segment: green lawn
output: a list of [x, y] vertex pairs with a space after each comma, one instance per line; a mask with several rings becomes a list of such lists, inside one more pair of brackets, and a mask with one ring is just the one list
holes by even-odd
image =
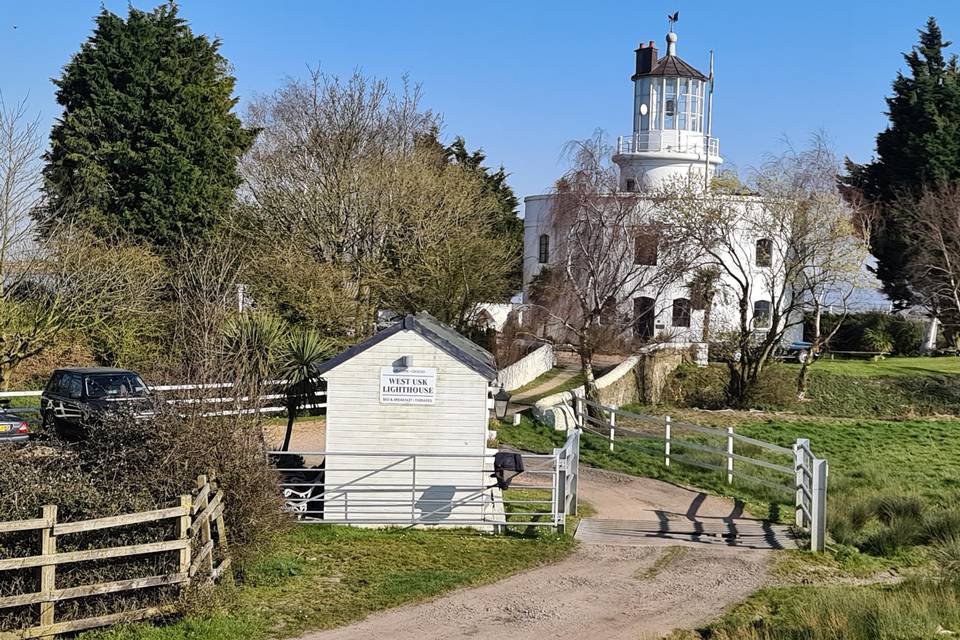
[[[917, 376], [940, 375], [960, 375], [960, 357], [953, 356], [935, 357], [901, 357], [897, 356], [875, 361], [851, 359], [837, 359], [831, 360], [825, 357], [820, 359], [810, 367], [810, 371], [822, 371], [830, 374], [852, 376]], [[789, 368], [799, 368], [799, 365], [791, 364]]]
[[[585, 379], [582, 373], [577, 373], [575, 376], [550, 387], [544, 391], [534, 395], [522, 398], [521, 402], [527, 405], [531, 405], [541, 399], [554, 394], [574, 389], [583, 385], [585, 381]], [[511, 392], [512, 397], [555, 379], [559, 377], [560, 373], [568, 370], [560, 368], [554, 368], [530, 383], [516, 390]]]
[[241, 569], [237, 586], [226, 594], [222, 603], [211, 603], [208, 609], [165, 625], [137, 624], [82, 635], [85, 640], [259, 640], [294, 636], [306, 630], [320, 630], [351, 623], [377, 611], [432, 597], [455, 588], [491, 582], [531, 567], [561, 559], [573, 549], [575, 543], [570, 536], [559, 536], [544, 528], [529, 535], [493, 536], [467, 530], [385, 530], [302, 524], [278, 540], [275, 550]]

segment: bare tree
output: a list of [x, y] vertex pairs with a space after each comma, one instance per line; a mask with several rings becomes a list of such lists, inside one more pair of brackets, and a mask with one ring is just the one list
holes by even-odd
[[353, 333], [361, 336], [369, 331], [377, 305], [369, 280], [378, 276], [389, 238], [403, 222], [391, 216], [389, 185], [397, 183], [398, 162], [413, 152], [417, 138], [440, 126], [437, 117], [420, 107], [420, 88], [405, 83], [401, 94], [392, 94], [385, 82], [355, 74], [345, 81], [312, 70], [307, 80], [291, 79], [276, 93], [256, 99], [248, 111], [248, 122], [262, 131], [241, 167], [246, 181], [244, 193], [256, 217], [256, 234], [266, 234], [302, 249], [318, 261], [349, 270], [354, 287], [351, 302], [355, 307]]
[[897, 204], [909, 248], [906, 264], [911, 290], [930, 312], [932, 317], [940, 319], [946, 333], [955, 339], [960, 333], [960, 183], [945, 183], [925, 189], [918, 198], [903, 197]]
[[44, 205], [40, 191], [41, 178], [39, 158], [41, 146], [37, 120], [27, 117], [24, 102], [10, 105], [0, 100], [0, 383], [6, 383], [12, 370], [20, 363], [50, 346], [61, 333], [70, 329], [89, 329], [103, 322], [110, 313], [148, 313], [153, 307], [162, 271], [159, 259], [147, 250], [113, 239], [95, 239], [79, 230], [67, 227], [54, 229], [43, 242], [35, 242], [30, 212]]
[[631, 339], [635, 323], [632, 312], [633, 299], [641, 295], [654, 299], [665, 289], [681, 279], [695, 257], [687, 243], [681, 241], [671, 224], [655, 216], [651, 201], [634, 192], [620, 192], [617, 168], [610, 163], [611, 151], [599, 136], [571, 144], [573, 167], [558, 181], [551, 211], [545, 229], [556, 243], [548, 264], [531, 288], [531, 299], [543, 326], [540, 332], [542, 338], [569, 345], [579, 356], [587, 398], [598, 401], [593, 358], [599, 351], [620, 348]]
[[[718, 294], [731, 300], [735, 315], [724, 320], [713, 338], [728, 367], [729, 379], [727, 393], [729, 401], [739, 405], [747, 402], [762, 373], [787, 336], [802, 325], [805, 311], [818, 309], [829, 296], [846, 301], [860, 273], [867, 252], [862, 237], [855, 232], [851, 210], [842, 202], [835, 185], [837, 160], [822, 137], [815, 137], [809, 149], [798, 151], [792, 149], [766, 163], [754, 176], [753, 197], [705, 192], [698, 181], [679, 180], [661, 189], [664, 211], [678, 233], [696, 244], [702, 253], [697, 266], [713, 268], [719, 275]], [[805, 390], [806, 366], [798, 382], [801, 393]]]

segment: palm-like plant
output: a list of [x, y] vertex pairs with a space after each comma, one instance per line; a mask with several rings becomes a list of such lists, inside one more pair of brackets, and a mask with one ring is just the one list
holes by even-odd
[[284, 344], [279, 368], [280, 374], [286, 382], [286, 397], [288, 420], [285, 434], [281, 450], [286, 452], [289, 448], [296, 414], [306, 404], [315, 399], [315, 395], [320, 383], [320, 377], [317, 371], [319, 364], [328, 358], [334, 350], [334, 343], [312, 330], [300, 330], [292, 333]]
[[233, 369], [238, 386], [247, 387], [253, 399], [259, 398], [263, 383], [273, 375], [277, 359], [284, 345], [284, 338], [287, 332], [285, 324], [281, 319], [266, 313], [255, 312], [237, 316], [228, 322], [224, 330], [225, 348], [226, 356]]

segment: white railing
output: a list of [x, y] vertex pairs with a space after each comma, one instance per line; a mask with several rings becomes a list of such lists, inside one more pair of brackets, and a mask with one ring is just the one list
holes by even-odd
[[[664, 466], [669, 467], [674, 462], [724, 473], [728, 484], [733, 484], [735, 478], [783, 492], [794, 497], [796, 526], [809, 532], [811, 551], [824, 551], [826, 535], [826, 509], [828, 462], [813, 455], [808, 439], [799, 439], [789, 448], [736, 433], [733, 427], [722, 429], [672, 420], [670, 416], [658, 417], [626, 411], [598, 404], [578, 397], [573, 409], [579, 429], [607, 439], [611, 453], [618, 446], [630, 446], [655, 456], [662, 455]], [[743, 445], [758, 448], [780, 457], [781, 463], [744, 455]], [[678, 432], [710, 436], [722, 440], [724, 447], [712, 446], [703, 442], [678, 437]], [[688, 451], [708, 454], [721, 458], [720, 464], [691, 456]], [[755, 469], [771, 470], [773, 479], [747, 472]], [[588, 412], [588, 406], [597, 410], [593, 416]], [[741, 451], [737, 452], [737, 443], [741, 443]]]
[[507, 527], [549, 526], [563, 532], [567, 515], [576, 515], [579, 467], [579, 431], [573, 431], [563, 446], [548, 454], [522, 454], [525, 469], [508, 490], [500, 490], [494, 477], [494, 454], [300, 451], [273, 451], [268, 454], [278, 473], [287, 511], [302, 523], [390, 526], [488, 527], [501, 531]]
[[[706, 139], [703, 134], [678, 130], [640, 132], [627, 136], [618, 137], [617, 154], [623, 154], [654, 152], [664, 152], [685, 153], [703, 155]], [[711, 137], [709, 141], [709, 156], [719, 156], [719, 138]]]
[[[233, 408], [205, 411], [199, 415], [206, 417], [254, 414], [252, 413], [269, 414], [286, 412], [286, 393], [269, 393], [258, 396], [261, 403], [258, 407], [237, 407], [252, 400], [249, 396], [237, 396], [219, 395], [212, 397], [197, 395], [190, 397], [164, 397], [164, 401], [172, 405], [215, 405], [234, 404]], [[150, 386], [150, 391], [165, 396], [171, 392], [198, 391], [229, 389], [234, 387], [234, 383], [207, 383], [201, 384], [158, 385]], [[40, 398], [44, 390], [0, 391], [0, 398]], [[298, 409], [317, 409], [326, 407], [326, 391], [315, 391], [316, 401], [300, 405]], [[274, 387], [281, 387], [287, 383], [283, 380], [271, 380], [264, 384]], [[36, 407], [11, 407], [8, 411], [36, 411]]]

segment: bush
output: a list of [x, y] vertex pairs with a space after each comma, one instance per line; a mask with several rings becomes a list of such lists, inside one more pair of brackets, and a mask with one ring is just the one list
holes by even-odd
[[[898, 355], [908, 355], [917, 353], [925, 334], [925, 326], [924, 322], [885, 312], [863, 312], [849, 315], [842, 319], [842, 324], [828, 346], [828, 350], [845, 351], [891, 351]], [[841, 316], [833, 314], [822, 314], [821, 319], [822, 332], [827, 335], [841, 320]], [[809, 315], [805, 318], [804, 329], [805, 339], [813, 340], [813, 316]]]
[[[171, 506], [178, 496], [194, 490], [196, 476], [211, 470], [217, 476], [226, 495], [225, 517], [233, 556], [241, 563], [285, 525], [275, 476], [264, 460], [261, 429], [254, 417], [205, 418], [181, 415], [168, 404], [159, 403], [151, 420], [136, 420], [128, 415], [116, 415], [89, 429], [89, 438], [71, 445], [52, 438], [45, 442], [0, 448], [0, 521], [36, 518], [44, 504], [58, 504], [58, 519], [67, 522]], [[58, 587], [155, 575], [176, 571], [176, 553], [77, 564], [57, 573]], [[130, 607], [150, 606], [177, 599], [176, 588], [160, 587], [119, 594], [111, 594], [58, 604], [58, 620], [97, 615]], [[172, 521], [67, 535], [57, 542], [59, 551], [151, 542], [172, 536]], [[36, 552], [36, 535], [0, 534], [0, 557], [25, 557]], [[0, 584], [0, 596], [29, 592], [34, 586], [32, 569], [22, 572], [4, 572]], [[26, 608], [0, 610], [0, 629], [15, 628], [34, 618]]]

